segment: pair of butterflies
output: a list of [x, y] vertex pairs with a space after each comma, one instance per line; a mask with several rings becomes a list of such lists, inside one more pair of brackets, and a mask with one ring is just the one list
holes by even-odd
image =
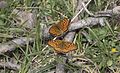
[[[48, 40], [48, 45], [54, 48], [55, 52], [58, 53], [66, 53], [77, 49], [77, 47], [74, 43], [65, 41], [63, 40], [50, 40], [49, 42]], [[64, 34], [64, 33], [68, 31], [68, 28], [70, 23], [69, 19], [65, 18], [62, 20], [57, 24], [52, 25], [49, 30], [49, 33], [54, 36], [60, 36]]]

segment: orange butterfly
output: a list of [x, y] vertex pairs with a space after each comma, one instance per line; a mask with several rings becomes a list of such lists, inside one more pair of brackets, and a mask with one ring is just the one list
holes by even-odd
[[68, 30], [68, 28], [70, 21], [66, 18], [65, 18], [62, 20], [57, 24], [52, 25], [50, 29], [49, 28], [49, 33], [53, 35], [54, 36], [60, 36], [61, 35]]
[[54, 50], [58, 53], [66, 53], [77, 49], [77, 47], [74, 43], [61, 40], [50, 40], [49, 42], [48, 40], [48, 45], [54, 48]]

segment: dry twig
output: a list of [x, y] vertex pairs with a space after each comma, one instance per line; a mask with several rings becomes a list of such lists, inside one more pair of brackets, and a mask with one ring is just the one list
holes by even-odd
[[11, 52], [12, 51], [16, 49], [14, 48], [17, 48], [19, 46], [23, 46], [27, 44], [29, 42], [33, 42], [35, 40], [33, 38], [21, 37], [10, 41], [6, 43], [0, 44], [0, 55], [7, 52]]
[[1, 62], [0, 64], [0, 68], [6, 68], [11, 70], [15, 70], [15, 71], [20, 69], [20, 65], [14, 64], [10, 62]]

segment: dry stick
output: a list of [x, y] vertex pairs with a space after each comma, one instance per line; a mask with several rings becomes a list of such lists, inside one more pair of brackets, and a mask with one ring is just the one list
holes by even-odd
[[19, 70], [20, 69], [20, 65], [14, 64], [10, 62], [0, 62], [0, 68], [6, 68], [12, 70]]
[[19, 38], [18, 38], [3, 44], [0, 44], [0, 55], [2, 55], [4, 53], [9, 51], [10, 52], [14, 50], [15, 50], [15, 48], [19, 46], [23, 46], [28, 42], [33, 42], [35, 40], [33, 38], [21, 37]]
[[89, 11], [86, 7], [84, 3], [85, 2], [81, 2], [82, 5], [84, 9], [89, 15], [94, 16], [94, 14]]
[[[82, 12], [84, 8], [82, 8], [71, 20], [72, 23], [76, 18], [77, 16], [78, 18], [78, 15]], [[87, 5], [92, 1], [90, 0], [89, 0], [85, 6], [85, 7], [89, 6]]]
[[[57, 73], [64, 73], [65, 71], [64, 71], [64, 63], [66, 62], [66, 58], [63, 58], [63, 61], [64, 63], [59, 63], [56, 65], [56, 71]], [[70, 32], [64, 37], [64, 40], [69, 41], [70, 42], [73, 41], [74, 36], [75, 37], [76, 32]], [[73, 17], [73, 19], [70, 21], [73, 22], [78, 16], [82, 12], [83, 8], [80, 11], [75, 11], [78, 12], [75, 16], [75, 17]], [[89, 0], [89, 2], [86, 4], [86, 6], [90, 3], [91, 0]], [[78, 7], [80, 4], [78, 4]], [[80, 1], [80, 0], [79, 0]], [[79, 2], [80, 3], [80, 2]], [[78, 19], [77, 19], [78, 20]]]
[[118, 6], [114, 7], [112, 10], [100, 11], [96, 12], [94, 16], [97, 17], [112, 17], [114, 15], [120, 15], [120, 6]]
[[[97, 25], [97, 23], [103, 26], [103, 25], [105, 21], [104, 19], [106, 18], [98, 18], [91, 17], [81, 20], [79, 20], [79, 21], [71, 24], [69, 28], [69, 31], [73, 31], [74, 30], [86, 27], [86, 26], [90, 26]], [[78, 26], [79, 26], [79, 27], [78, 28]]]

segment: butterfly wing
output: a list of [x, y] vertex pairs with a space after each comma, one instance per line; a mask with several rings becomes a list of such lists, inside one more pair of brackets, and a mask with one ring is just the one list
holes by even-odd
[[58, 25], [59, 29], [63, 32], [66, 32], [68, 30], [69, 24], [70, 23], [69, 19], [65, 18], [59, 22]]
[[53, 47], [56, 52], [61, 50], [58, 48], [58, 46], [60, 42], [59, 40], [50, 40], [49, 42], [48, 40], [48, 45], [52, 47], [52, 49]]
[[61, 40], [52, 40], [48, 42], [48, 46], [49, 45], [54, 48], [54, 50], [58, 53], [66, 53], [77, 49], [77, 47], [74, 43], [68, 42]]
[[67, 46], [62, 50], [65, 54], [66, 53], [77, 49], [77, 47], [74, 43], [70, 42], [67, 42], [63, 43]]
[[56, 24], [50, 27], [52, 28], [49, 29], [49, 33], [55, 36], [57, 36], [61, 35], [61, 34], [60, 30]]
[[61, 35], [68, 30], [69, 22], [70, 21], [66, 18], [62, 20], [59, 22], [59, 23], [52, 26], [51, 27], [49, 30], [49, 33], [55, 36], [60, 36]]

